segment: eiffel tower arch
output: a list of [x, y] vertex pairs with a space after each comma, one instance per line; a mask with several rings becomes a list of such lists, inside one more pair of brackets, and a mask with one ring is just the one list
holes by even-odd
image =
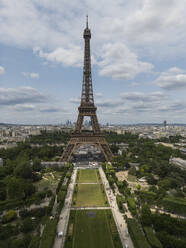
[[[93, 90], [92, 83], [91, 66], [90, 43], [91, 36], [91, 32], [88, 26], [88, 16], [87, 21], [83, 36], [85, 41], [84, 52], [84, 56], [83, 79], [81, 101], [78, 111], [79, 111], [77, 120], [74, 132], [73, 132], [65, 150], [64, 151], [59, 161], [69, 161], [74, 150], [79, 146], [86, 144], [96, 145], [100, 149], [104, 155], [106, 161], [112, 161], [113, 155], [107, 142], [102, 132], [101, 132], [96, 113], [97, 108], [94, 103]], [[86, 116], [90, 117], [91, 120], [92, 130], [91, 132], [84, 131], [82, 128], [83, 126], [83, 121]]]

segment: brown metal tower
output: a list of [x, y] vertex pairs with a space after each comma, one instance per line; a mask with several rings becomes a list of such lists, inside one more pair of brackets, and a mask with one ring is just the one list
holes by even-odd
[[[88, 16], [87, 21], [83, 36], [85, 41], [84, 56], [83, 80], [82, 90], [81, 101], [80, 105], [78, 109], [79, 112], [78, 117], [76, 124], [75, 130], [72, 135], [66, 148], [61, 156], [60, 161], [69, 161], [74, 150], [74, 149], [83, 144], [90, 144], [97, 145], [103, 153], [106, 161], [112, 161], [113, 156], [108, 144], [100, 130], [100, 129], [96, 113], [97, 108], [95, 107], [94, 102], [92, 83], [91, 68], [90, 42], [91, 37], [91, 33], [88, 27]], [[91, 132], [83, 131], [82, 129], [83, 121], [85, 116], [89, 116], [91, 120], [92, 130]]]

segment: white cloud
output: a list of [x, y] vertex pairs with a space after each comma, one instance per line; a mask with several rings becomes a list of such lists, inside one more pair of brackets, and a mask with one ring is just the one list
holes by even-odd
[[47, 96], [39, 92], [35, 89], [31, 87], [21, 87], [17, 88], [0, 88], [0, 106], [4, 106], [20, 104], [37, 103], [42, 103], [47, 101]]
[[154, 66], [150, 63], [140, 61], [135, 53], [131, 52], [124, 44], [120, 43], [118, 43], [110, 44], [112, 43], [105, 45], [101, 54], [103, 54], [101, 62], [99, 62], [100, 68], [101, 66], [100, 75], [106, 76], [110, 76], [115, 79], [131, 79], [135, 77], [140, 73], [151, 72]]
[[140, 2], [140, 6], [134, 10], [133, 14], [128, 16], [127, 28], [127, 32], [131, 39], [134, 38], [133, 42], [149, 42], [154, 43], [158, 41], [169, 43], [171, 43], [183, 38], [184, 35], [179, 32], [185, 28], [185, 6], [186, 0], [179, 1], [175, 0], [162, 0], [164, 1], [159, 0], [153, 1], [155, 0], [144, 0]]
[[103, 97], [103, 93], [99, 92], [98, 92], [94, 94], [96, 96], [94, 97], [101, 98]]
[[[93, 31], [94, 49], [95, 54], [98, 56], [103, 46], [109, 42], [116, 43], [119, 41], [126, 45], [133, 51], [137, 51], [143, 56], [144, 48], [158, 58], [166, 51], [167, 57], [172, 51], [170, 44], [175, 46], [177, 54], [180, 47], [185, 48], [186, 39], [185, 28], [186, 30], [185, 6], [186, 0], [176, 1], [178, 0], [142, 0], [126, 1], [100, 0], [98, 5], [94, 0], [87, 0], [86, 3], [82, 0], [78, 1], [53, 0], [52, 3], [48, 0], [33, 1], [27, 0], [14, 0], [14, 5], [11, 0], [1, 0], [1, 18], [0, 41], [5, 44], [30, 48], [39, 47], [44, 54], [47, 60], [50, 56], [51, 61], [60, 61], [64, 64], [63, 53], [70, 53], [74, 51], [78, 53], [73, 47], [83, 47], [82, 36], [82, 31], [84, 27], [85, 17], [85, 13], [90, 9], [90, 25]], [[72, 64], [77, 66], [77, 62], [72, 59]], [[137, 47], [141, 49], [133, 50]]]
[[81, 100], [81, 98], [70, 98], [69, 102], [76, 104], [80, 104]]
[[170, 68], [168, 71], [160, 73], [160, 76], [154, 81], [154, 85], [155, 84], [160, 87], [167, 90], [176, 90], [186, 88], [186, 74], [184, 70], [179, 68], [173, 67], [174, 68]]
[[82, 50], [81, 48], [77, 46], [78, 47], [73, 47], [69, 49], [62, 48], [58, 48], [51, 52], [44, 52], [39, 48], [34, 48], [34, 53], [38, 55], [42, 58], [46, 59], [48, 61], [53, 62], [60, 63], [66, 66], [82, 66], [83, 57]]
[[123, 100], [131, 101], [136, 102], [140, 102], [138, 101], [144, 102], [148, 102], [161, 101], [165, 99], [167, 99], [167, 95], [166, 95], [162, 92], [129, 92], [125, 93], [121, 93], [120, 95]]
[[26, 72], [22, 72], [22, 73], [25, 77], [35, 79], [39, 79], [40, 76], [39, 73], [31, 72], [33, 73]]
[[25, 111], [23, 112], [27, 111], [31, 111], [35, 110], [35, 106], [31, 104], [16, 104], [15, 106], [11, 106], [11, 110], [14, 110], [20, 112]]
[[0, 75], [2, 75], [6, 72], [5, 71], [4, 67], [0, 66]]
[[97, 101], [96, 102], [96, 106], [102, 107], [105, 108], [111, 108], [116, 107], [120, 105], [121, 105], [121, 99], [117, 100], [109, 99], [103, 99], [105, 100]]
[[40, 112], [45, 113], [52, 113], [61, 112], [65, 112], [65, 110], [63, 108], [55, 106], [45, 106], [47, 107], [43, 107], [39, 109]]
[[[89, 10], [89, 21], [92, 33], [91, 46], [92, 52], [93, 64], [97, 64], [99, 73], [104, 76], [109, 76], [115, 79], [132, 79], [142, 73], [150, 73], [153, 69], [153, 64], [160, 68], [165, 68], [165, 64], [174, 64], [175, 59], [179, 62], [180, 67], [184, 67], [185, 60], [179, 60], [184, 57], [186, 46], [186, 23], [185, 8], [186, 0], [142, 0], [126, 1], [100, 0], [98, 5], [95, 0], [79, 1], [53, 0], [54, 1], [46, 0], [1, 0], [0, 20], [1, 24], [0, 33], [0, 43], [10, 46], [19, 47], [22, 49], [33, 49], [37, 55], [47, 62], [54, 63], [58, 63], [64, 66], [80, 66], [83, 58], [83, 31], [87, 10]], [[117, 99], [106, 99], [95, 94], [95, 98], [99, 99], [98, 104], [103, 113], [117, 113], [120, 107], [120, 112], [138, 117], [138, 113], [148, 113], [141, 118], [150, 117], [153, 112], [157, 117], [160, 112], [162, 117], [166, 112], [175, 111], [184, 111], [181, 102], [175, 102], [176, 97], [172, 91], [172, 99], [165, 95], [154, 95], [151, 86], [146, 84], [148, 93], [134, 93], [123, 94]], [[184, 89], [186, 71], [179, 68], [175, 67], [160, 74], [154, 83], [162, 89]], [[25, 93], [20, 94], [19, 90], [13, 89], [6, 92], [5, 90], [1, 91], [0, 102], [1, 106], [17, 104], [17, 110], [23, 103], [25, 108], [33, 104], [30, 94], [26, 93], [26, 99], [24, 99]], [[50, 110], [50, 106], [39, 106], [37, 119], [41, 119], [41, 112], [43, 110], [42, 114], [47, 116], [46, 120], [48, 121], [47, 109]], [[46, 104], [44, 99], [39, 103], [38, 96], [34, 96], [36, 92], [42, 96], [46, 97], [35, 89], [32, 95], [36, 98], [36, 108], [41, 104]], [[139, 78], [135, 79], [134, 86], [145, 79], [146, 82], [151, 80], [152, 75], [144, 75], [147, 77]], [[73, 102], [80, 103], [80, 99], [72, 99]], [[140, 90], [144, 90], [143, 82]], [[56, 116], [61, 113], [56, 110]], [[58, 106], [54, 106], [54, 112]], [[109, 85], [108, 91], [112, 90]], [[103, 88], [98, 86], [98, 90]], [[115, 88], [116, 93], [119, 88]], [[121, 113], [118, 117], [122, 118]], [[124, 91], [123, 85], [121, 91]], [[181, 94], [185, 92], [178, 92]]]

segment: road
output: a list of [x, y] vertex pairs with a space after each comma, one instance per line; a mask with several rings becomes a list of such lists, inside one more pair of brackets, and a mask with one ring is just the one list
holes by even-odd
[[128, 233], [127, 223], [126, 222], [124, 218], [122, 213], [120, 213], [116, 200], [116, 196], [114, 195], [112, 190], [109, 185], [108, 181], [102, 168], [99, 168], [100, 175], [102, 179], [103, 185], [104, 185], [107, 196], [108, 199], [112, 210], [113, 216], [115, 220], [116, 225], [118, 230], [123, 247], [127, 244], [129, 248], [134, 248], [132, 241]]
[[74, 187], [76, 180], [77, 173], [77, 169], [75, 168], [73, 171], [71, 178], [71, 181], [68, 188], [67, 194], [65, 200], [64, 206], [61, 212], [60, 217], [57, 228], [57, 232], [63, 232], [63, 237], [58, 239], [57, 234], [55, 239], [53, 248], [62, 248], [64, 247], [65, 239], [66, 234], [68, 225], [69, 218], [71, 205], [72, 201], [72, 198]]

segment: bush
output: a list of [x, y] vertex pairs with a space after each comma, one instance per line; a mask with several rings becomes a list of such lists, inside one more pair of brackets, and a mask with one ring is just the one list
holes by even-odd
[[51, 196], [53, 197], [51, 199], [49, 205], [47, 209], [47, 214], [50, 215], [51, 211], [52, 211], [55, 200], [55, 196]]
[[36, 195], [36, 197], [40, 200], [44, 199], [46, 196], [46, 192], [44, 191], [40, 191], [42, 192], [37, 192]]
[[34, 236], [31, 241], [28, 248], [39, 248], [40, 241], [40, 237], [38, 236]]
[[20, 232], [18, 227], [10, 224], [6, 225], [0, 225], [0, 240], [4, 240], [11, 237], [11, 236], [19, 234], [19, 232]]
[[129, 197], [130, 198], [127, 198], [128, 207], [132, 214], [135, 215], [137, 214], [136, 210], [136, 206], [135, 202], [133, 198]]
[[29, 218], [24, 219], [21, 227], [21, 231], [24, 233], [27, 233], [33, 230], [34, 227], [33, 226], [32, 220], [28, 217]]
[[6, 223], [11, 222], [11, 221], [16, 219], [17, 218], [17, 214], [16, 211], [12, 210], [10, 210], [7, 212], [6, 213], [3, 217], [2, 219], [2, 223]]
[[67, 191], [68, 186], [66, 185], [62, 185], [61, 190], [63, 191]]
[[56, 234], [57, 220], [55, 219], [53, 220], [48, 220], [45, 226], [41, 239], [40, 248], [52, 248], [53, 246], [54, 241]]
[[124, 197], [121, 195], [117, 195], [116, 198], [119, 210], [122, 212], [124, 212], [123, 205], [123, 204], [125, 201]]
[[19, 212], [19, 216], [24, 219], [25, 218], [29, 216], [29, 211], [26, 209], [21, 210]]
[[151, 227], [144, 227], [144, 230], [148, 241], [152, 247], [153, 248], [163, 248], [163, 247], [159, 240], [154, 233]]
[[146, 239], [142, 230], [142, 228], [140, 224], [134, 219], [127, 219], [128, 229], [129, 232], [132, 240], [135, 247], [136, 248], [151, 248], [151, 247], [148, 243]]
[[153, 205], [157, 197], [156, 193], [148, 191], [140, 191], [140, 194], [139, 195], [142, 202], [145, 202], [151, 205]]
[[66, 192], [64, 191], [60, 191], [57, 196], [57, 202], [60, 202], [65, 200]]
[[60, 180], [56, 189], [56, 194], [58, 194], [59, 190], [60, 190], [64, 179], [64, 175], [63, 174]]

